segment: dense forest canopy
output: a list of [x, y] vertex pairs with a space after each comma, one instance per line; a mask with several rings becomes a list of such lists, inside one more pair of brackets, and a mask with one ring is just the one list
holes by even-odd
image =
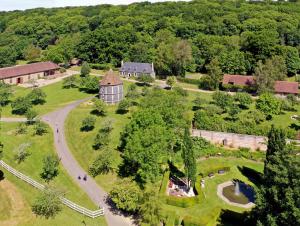
[[126, 60], [148, 62], [154, 62], [158, 73], [166, 75], [170, 74], [183, 75], [185, 71], [191, 71], [206, 72], [206, 66], [214, 59], [218, 60], [223, 73], [229, 73], [252, 74], [259, 60], [264, 61], [274, 55], [283, 56], [289, 75], [295, 74], [300, 68], [299, 50], [300, 46], [300, 5], [296, 3], [269, 2], [251, 3], [243, 1], [235, 1], [198, 0], [190, 2], [137, 3], [126, 6], [101, 5], [97, 6], [49, 9], [38, 9], [0, 13], [0, 67], [16, 64], [16, 60], [23, 59], [31, 60], [35, 59], [50, 60], [57, 62], [67, 62], [75, 56], [91, 63], [108, 64], [116, 67], [120, 65], [121, 60]]

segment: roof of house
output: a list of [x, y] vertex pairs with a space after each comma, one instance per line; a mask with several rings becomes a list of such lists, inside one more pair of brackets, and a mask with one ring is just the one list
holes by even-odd
[[103, 79], [100, 82], [100, 86], [113, 86], [123, 84], [123, 82], [118, 75], [117, 75], [110, 69], [105, 75]]
[[299, 92], [298, 87], [298, 85], [299, 87], [298, 82], [281, 81], [276, 81], [274, 85], [274, 89], [275, 93], [293, 94], [298, 94]]
[[222, 84], [231, 84], [245, 86], [249, 85], [253, 85], [255, 84], [255, 80], [253, 76], [239, 75], [233, 75], [225, 74], [223, 78]]
[[0, 79], [3, 79], [15, 77], [30, 74], [32, 74], [45, 71], [60, 69], [58, 65], [54, 63], [49, 61], [50, 62], [41, 62], [23, 65], [16, 66], [3, 68], [0, 69]]
[[125, 62], [120, 69], [120, 72], [133, 73], [141, 73], [150, 74], [154, 72], [153, 67], [152, 69], [152, 64], [148, 63], [129, 62]]

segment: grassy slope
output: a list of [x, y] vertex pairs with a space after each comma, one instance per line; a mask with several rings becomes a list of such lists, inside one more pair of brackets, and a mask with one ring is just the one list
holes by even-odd
[[[21, 194], [26, 202], [24, 209], [22, 212], [22, 218], [23, 218], [22, 222], [17, 225], [20, 226], [41, 226], [39, 225], [48, 226], [54, 226], [52, 225], [59, 226], [69, 225], [76, 226], [82, 226], [85, 221], [86, 225], [93, 226], [103, 226], [107, 225], [104, 218], [102, 217], [94, 219], [89, 218], [77, 213], [65, 206], [63, 206], [63, 210], [53, 219], [45, 219], [40, 217], [36, 217], [31, 211], [31, 205], [39, 194], [39, 191], [34, 188], [28, 184], [18, 179], [9, 173], [5, 171], [5, 177], [16, 186], [17, 189]], [[1, 226], [1, 220], [0, 223]]]
[[[16, 123], [2, 123], [0, 132], [2, 140], [4, 144], [4, 156], [3, 160], [10, 165], [25, 174], [42, 183], [45, 183], [39, 176], [42, 170], [42, 160], [45, 155], [50, 154], [55, 154], [53, 143], [53, 139], [51, 131], [43, 136], [33, 136], [32, 134], [33, 132], [31, 127], [26, 134], [22, 135], [15, 135], [15, 129], [17, 125]], [[89, 208], [93, 210], [97, 208], [88, 197], [78, 186], [67, 174], [64, 169], [60, 165], [59, 171], [59, 175], [49, 184], [51, 184], [61, 189], [66, 193], [66, 197], [82, 206]], [[31, 142], [30, 150], [31, 154], [25, 161], [19, 164], [14, 161], [14, 151], [21, 143]], [[28, 192], [28, 201], [32, 202], [35, 195], [31, 195], [35, 189], [29, 186], [28, 188], [24, 189], [22, 188], [26, 186], [25, 182], [20, 182], [21, 190], [26, 190], [25, 193]], [[63, 216], [67, 213], [62, 213]], [[78, 214], [72, 214], [75, 215], [80, 215]]]
[[2, 219], [3, 220], [9, 219], [10, 215], [9, 209], [10, 211], [11, 207], [11, 200], [7, 198], [7, 195], [5, 190], [3, 190], [0, 186], [0, 198], [1, 202], [0, 209], [0, 224]]
[[[108, 112], [107, 116], [103, 117], [97, 117], [96, 125], [93, 131], [87, 132], [81, 132], [80, 129], [82, 120], [88, 115], [89, 115], [92, 109], [91, 107], [84, 103], [77, 108], [72, 111], [68, 117], [65, 124], [65, 132], [68, 144], [73, 154], [82, 167], [86, 170], [88, 170], [88, 168], [101, 150], [95, 151], [92, 147], [93, 141], [95, 137], [97, 132], [101, 126], [103, 122], [110, 119], [113, 123], [113, 130], [111, 134], [111, 141], [108, 147], [114, 150], [115, 168], [120, 163], [121, 159], [117, 150], [117, 146], [119, 145], [120, 133], [123, 129], [125, 125], [129, 122], [129, 114], [123, 115], [115, 114], [116, 106], [108, 106]], [[116, 174], [110, 174], [106, 175], [96, 176], [96, 180], [107, 192], [111, 189], [114, 182], [116, 178]]]
[[[37, 111], [39, 115], [41, 115], [55, 110], [62, 107], [71, 102], [80, 99], [82, 99], [86, 97], [91, 96], [91, 94], [87, 94], [83, 92], [81, 92], [77, 89], [63, 89], [62, 86], [62, 81], [46, 86], [42, 87], [42, 89], [46, 94], [47, 95], [46, 102], [45, 104], [41, 105], [34, 106], [33, 109]], [[24, 88], [13, 86], [13, 88], [14, 98], [27, 95], [30, 91], [30, 88]], [[11, 107], [12, 106], [8, 105], [2, 108], [2, 117], [16, 117], [16, 115], [12, 115], [11, 111]]]

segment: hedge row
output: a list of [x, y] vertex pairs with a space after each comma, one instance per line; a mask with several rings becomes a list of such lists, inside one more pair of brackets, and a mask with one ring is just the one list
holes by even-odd
[[225, 170], [223, 171], [228, 172], [230, 171], [230, 167], [226, 166], [214, 166], [212, 167], [211, 167], [207, 169], [206, 169], [199, 174], [204, 177], [205, 177], [209, 175], [211, 173], [216, 173], [214, 174], [218, 173], [219, 170]]
[[164, 225], [167, 226], [176, 226], [180, 225], [181, 222], [179, 218], [176, 213], [172, 211], [169, 211], [165, 213], [164, 218]]
[[166, 191], [168, 184], [170, 176], [170, 171], [168, 170], [164, 173], [163, 178], [161, 184], [159, 193], [161, 194], [159, 195], [166, 195]]
[[105, 70], [114, 69], [114, 66], [111, 64], [89, 64], [89, 65], [92, 69], [101, 70]]
[[219, 217], [220, 213], [220, 209], [218, 208], [213, 209], [210, 213], [205, 215], [205, 217], [199, 217], [185, 216], [182, 222], [182, 225], [185, 226], [205, 226], [212, 223], [212, 222], [216, 222], [216, 221]]
[[177, 81], [190, 84], [199, 85], [200, 81], [195, 79], [185, 78], [181, 77], [177, 77]]

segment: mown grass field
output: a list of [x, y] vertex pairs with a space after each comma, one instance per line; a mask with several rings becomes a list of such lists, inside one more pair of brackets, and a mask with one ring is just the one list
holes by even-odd
[[[64, 206], [61, 212], [53, 219], [52, 218], [48, 219], [43, 218], [35, 216], [31, 211], [31, 205], [39, 194], [39, 191], [28, 184], [18, 179], [6, 171], [4, 171], [6, 180], [9, 180], [16, 188], [18, 193], [22, 196], [24, 205], [20, 211], [19, 209], [18, 215], [11, 219], [13, 220], [17, 220], [17, 224], [13, 225], [24, 226], [42, 226], [40, 225], [47, 226], [62, 226], [69, 225], [80, 226], [84, 225], [95, 226], [105, 226], [107, 225], [104, 218], [102, 217], [94, 219], [89, 218], [85, 216], [75, 212], [68, 207]], [[3, 225], [0, 219], [0, 225], [7, 226], [7, 224]], [[1, 200], [1, 206], [2, 204], [2, 198]], [[0, 211], [0, 212], [2, 216], [2, 212]]]
[[[63, 89], [62, 84], [64, 83], [61, 81], [56, 83], [45, 86], [41, 88], [46, 94], [47, 95], [46, 99], [46, 103], [42, 105], [37, 105], [33, 106], [33, 109], [40, 115], [53, 111], [66, 105], [76, 100], [85, 98], [86, 97], [90, 96], [93, 94], [89, 94], [82, 92], [81, 92], [77, 89]], [[12, 99], [13, 100], [18, 97], [23, 97], [27, 95], [31, 90], [30, 88], [24, 88], [16, 86], [13, 86], [13, 93], [14, 95]], [[14, 114], [13, 116], [11, 106], [9, 103], [8, 105], [2, 108], [2, 117], [21, 117], [19, 116]]]
[[[83, 168], [87, 170], [97, 156], [102, 150], [94, 150], [92, 146], [96, 135], [98, 131], [106, 120], [112, 120], [113, 129], [110, 136], [111, 140], [110, 139], [109, 147], [113, 152], [115, 161], [114, 162], [114, 168], [117, 169], [118, 165], [121, 161], [120, 153], [116, 150], [119, 144], [120, 134], [125, 126], [130, 120], [130, 114], [121, 115], [116, 113], [117, 106], [110, 105], [107, 109], [108, 111], [106, 116], [95, 116], [97, 120], [96, 121], [95, 127], [92, 131], [86, 132], [82, 132], [80, 129], [82, 120], [91, 113], [92, 107], [85, 102], [71, 112], [68, 117], [65, 123], [65, 134], [67, 139], [68, 145], [74, 156]], [[116, 179], [116, 174], [111, 174], [97, 176], [95, 179], [106, 191], [110, 191]]]
[[11, 204], [12, 200], [10, 200], [7, 193], [4, 189], [0, 187], [0, 198], [1, 202], [0, 209], [0, 225], [2, 220], [3, 221], [6, 220], [10, 218], [10, 214]]
[[[1, 123], [1, 132], [0, 130], [1, 139], [4, 145], [4, 155], [3, 160], [8, 164], [39, 182], [45, 184], [45, 182], [40, 178], [40, 174], [42, 171], [43, 159], [47, 154], [51, 154], [55, 155], [52, 133], [49, 128], [49, 133], [42, 136], [33, 135], [33, 128], [30, 126], [26, 134], [17, 135], [16, 132], [17, 123]], [[58, 188], [64, 192], [66, 197], [80, 205], [93, 210], [98, 208], [70, 177], [69, 177], [61, 165], [59, 168], [59, 175], [54, 180], [50, 182], [50, 185]], [[75, 223], [69, 225], [79, 225], [83, 224], [78, 219], [84, 218], [79, 214], [64, 207], [64, 211], [55, 219], [46, 221], [39, 218], [32, 217], [30, 223], [23, 225], [63, 225], [63, 221], [67, 220]], [[11, 175], [5, 171], [5, 176], [17, 186], [27, 201], [29, 206], [34, 200], [38, 193], [36, 189], [30, 186]], [[25, 160], [19, 164], [14, 160], [15, 151], [19, 146], [19, 144], [29, 143], [30, 145], [29, 149], [30, 155]], [[105, 225], [104, 217], [93, 220], [87, 219], [92, 225]]]

